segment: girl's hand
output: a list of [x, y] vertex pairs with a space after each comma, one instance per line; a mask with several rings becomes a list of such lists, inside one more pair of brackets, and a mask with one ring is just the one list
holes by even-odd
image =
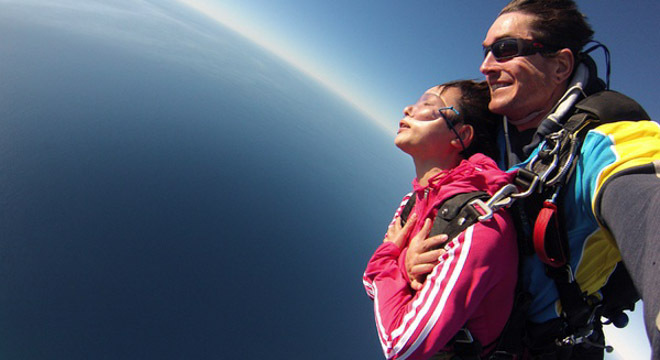
[[389, 227], [385, 238], [383, 242], [391, 242], [400, 248], [404, 248], [407, 239], [410, 232], [417, 220], [417, 214], [412, 213], [403, 227], [401, 224], [401, 218], [399, 217], [395, 220], [393, 225]]

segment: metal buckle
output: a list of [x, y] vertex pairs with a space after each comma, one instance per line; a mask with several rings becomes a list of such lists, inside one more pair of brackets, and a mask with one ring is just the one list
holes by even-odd
[[552, 186], [566, 176], [571, 168], [573, 163], [577, 157], [577, 151], [580, 149], [577, 145], [578, 142], [575, 137], [569, 134], [568, 136], [570, 143], [569, 154], [567, 159], [559, 164], [559, 168], [556, 175], [552, 178], [545, 181], [547, 186]]
[[455, 336], [454, 341], [458, 343], [464, 343], [468, 344], [474, 342], [474, 339], [470, 331], [466, 328], [461, 328]]
[[490, 207], [480, 199], [474, 199], [467, 205], [469, 205], [475, 208], [475, 210], [481, 214], [477, 219], [480, 222], [482, 222], [492, 218], [493, 214], [493, 209]]
[[527, 197], [533, 193], [541, 181], [538, 174], [530, 170], [526, 169], [518, 169], [518, 173], [516, 175], [516, 183], [525, 183], [521, 185], [527, 186], [527, 190], [519, 193], [512, 193], [511, 196], [513, 198], [523, 198]]
[[512, 184], [507, 184], [499, 190], [487, 201], [487, 205], [492, 208], [497, 209], [510, 206], [513, 202], [513, 198], [517, 191], [517, 187]]
[[[559, 160], [559, 152], [563, 138], [567, 136], [567, 131], [563, 130], [547, 135], [536, 155], [532, 158], [525, 168], [530, 171], [537, 173], [540, 181], [545, 183], [547, 178], [553, 170], [557, 167]], [[550, 156], [552, 156], [552, 161], [547, 166], [542, 173], [538, 173], [533, 169], [538, 161], [546, 159]], [[550, 141], [554, 142], [554, 144], [550, 150], [548, 147]]]
[[590, 330], [585, 333], [586, 334], [576, 335], [572, 335], [568, 336], [561, 340], [557, 339], [555, 341], [556, 345], [561, 347], [564, 346], [572, 346], [580, 344], [586, 341], [586, 338], [592, 334], [594, 330]]
[[499, 190], [490, 198], [485, 202], [478, 198], [471, 201], [468, 205], [474, 207], [476, 211], [482, 214], [476, 219], [480, 222], [488, 220], [493, 216], [494, 212], [504, 207], [510, 206], [514, 200], [511, 196], [517, 191], [517, 187], [512, 184], [507, 184]]
[[614, 349], [612, 346], [599, 344], [591, 341], [589, 338], [593, 333], [593, 326], [588, 328], [584, 328], [577, 332], [577, 334], [571, 335], [561, 340], [557, 339], [555, 341], [556, 345], [560, 347], [565, 346], [572, 346], [577, 345], [583, 343], [595, 347], [603, 349], [608, 353], [612, 353]]

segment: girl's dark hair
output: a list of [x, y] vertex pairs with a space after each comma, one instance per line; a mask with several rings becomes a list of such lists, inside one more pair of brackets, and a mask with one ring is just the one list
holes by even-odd
[[571, 50], [574, 58], [577, 62], [579, 53], [584, 47], [588, 43], [592, 40], [594, 32], [591, 27], [587, 22], [586, 18], [578, 9], [576, 3], [572, 0], [513, 0], [501, 10], [500, 15], [515, 12], [520, 12], [535, 16], [535, 21], [533, 19], [531, 32], [535, 40], [549, 46], [560, 49], [567, 48]]
[[498, 158], [499, 151], [496, 142], [497, 130], [502, 120], [501, 116], [493, 113], [488, 110], [488, 105], [490, 101], [490, 94], [488, 86], [485, 81], [478, 82], [471, 80], [456, 80], [438, 86], [443, 90], [450, 88], [455, 88], [461, 91], [461, 96], [458, 104], [447, 104], [456, 106], [459, 114], [448, 119], [453, 124], [464, 123], [472, 126], [474, 130], [474, 136], [472, 142], [460, 154], [467, 158], [476, 153], [481, 153], [494, 159]]

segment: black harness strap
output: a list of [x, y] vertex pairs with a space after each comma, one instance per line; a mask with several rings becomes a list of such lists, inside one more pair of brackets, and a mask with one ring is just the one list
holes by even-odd
[[439, 208], [431, 230], [429, 235], [447, 234], [449, 239], [453, 239], [470, 226], [478, 222], [478, 219], [482, 214], [477, 207], [470, 206], [473, 201], [477, 199], [481, 200], [485, 200], [490, 197], [487, 192], [480, 191], [475, 192], [464, 193], [453, 196], [444, 202]]
[[403, 227], [406, 223], [411, 211], [412, 211], [416, 202], [416, 195], [417, 194], [413, 193], [404, 207], [400, 215], [401, 226], [402, 225]]
[[[479, 191], [462, 193], [453, 196], [447, 199], [439, 206], [438, 211], [433, 223], [429, 236], [433, 236], [441, 234], [447, 234], [451, 240], [470, 226], [478, 221], [478, 217], [483, 215], [476, 207], [470, 206], [472, 201], [477, 200], [484, 200], [490, 197], [487, 192]], [[416, 196], [413, 194], [402, 210], [400, 217], [402, 225], [404, 226], [416, 202]]]

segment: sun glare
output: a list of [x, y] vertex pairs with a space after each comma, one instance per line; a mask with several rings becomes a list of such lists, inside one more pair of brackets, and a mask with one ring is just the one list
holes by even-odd
[[319, 74], [328, 73], [318, 68], [310, 61], [302, 61], [305, 57], [298, 51], [293, 50], [281, 41], [270, 36], [270, 32], [265, 29], [259, 29], [257, 25], [253, 24], [238, 11], [211, 1], [199, 0], [176, 0], [179, 2], [197, 11], [240, 34], [259, 46], [267, 50], [293, 66], [309, 77], [314, 79], [347, 102], [388, 135], [393, 135], [395, 130], [394, 123], [388, 116], [372, 109], [377, 106], [363, 106], [367, 101], [338, 83]]

